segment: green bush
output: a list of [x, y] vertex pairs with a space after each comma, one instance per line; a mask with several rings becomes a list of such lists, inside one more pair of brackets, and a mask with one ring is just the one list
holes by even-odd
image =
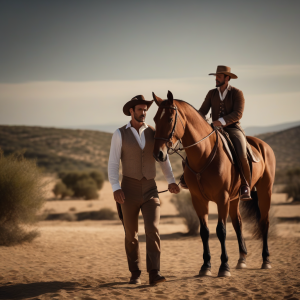
[[298, 177], [293, 177], [290, 181], [285, 187], [283, 190], [284, 193], [287, 193], [287, 199], [292, 198], [293, 198], [293, 201], [300, 201], [300, 178]]
[[0, 150], [0, 237], [0, 245], [8, 246], [28, 241], [32, 241], [39, 233], [35, 230], [27, 231], [24, 229], [24, 225], [32, 225], [37, 221], [36, 214], [43, 204], [45, 200], [45, 194], [44, 190], [45, 184], [43, 181], [42, 175], [34, 162], [25, 159], [22, 154], [14, 154], [4, 157], [3, 152]]
[[67, 188], [67, 187], [63, 182], [59, 181], [60, 182], [57, 182], [53, 190], [52, 190], [56, 198], [57, 197], [61, 196], [61, 199], [72, 196], [74, 193], [71, 189]]
[[117, 214], [116, 212], [109, 208], [103, 208], [98, 211], [94, 211], [77, 213], [77, 219], [78, 221], [89, 220], [116, 220], [118, 219]]
[[98, 211], [90, 211], [75, 213], [66, 212], [68, 213], [51, 213], [45, 214], [44, 219], [45, 220], [49, 220], [54, 221], [52, 220], [69, 221], [74, 221], [95, 220], [117, 220], [118, 218], [117, 213], [111, 209], [109, 208], [103, 208]]
[[184, 218], [184, 222], [186, 225], [188, 229], [188, 231], [187, 235], [198, 235], [199, 233], [199, 228], [200, 226], [199, 219], [194, 209], [192, 202], [191, 196], [189, 192], [181, 191], [180, 193], [172, 196], [171, 202], [174, 204], [180, 215], [180, 216]]
[[93, 171], [89, 173], [91, 178], [95, 181], [97, 186], [98, 190], [101, 190], [103, 186], [105, 178], [104, 179], [104, 174], [98, 171]]
[[300, 168], [293, 168], [295, 169], [283, 170], [276, 171], [275, 180], [275, 184], [289, 184], [291, 180], [294, 180], [294, 178], [300, 178]]
[[[98, 198], [97, 190], [100, 190], [103, 186], [104, 180], [104, 176], [102, 172], [96, 171], [85, 172], [73, 171], [67, 172], [60, 172], [59, 177], [64, 185], [65, 185], [67, 189], [73, 191], [74, 197], [86, 199], [86, 200]], [[58, 186], [58, 189], [63, 189], [63, 186]]]
[[94, 199], [98, 198], [97, 187], [96, 182], [91, 178], [85, 178], [76, 182], [75, 186], [73, 187], [74, 195], [75, 196], [81, 198], [83, 198], [87, 200]]

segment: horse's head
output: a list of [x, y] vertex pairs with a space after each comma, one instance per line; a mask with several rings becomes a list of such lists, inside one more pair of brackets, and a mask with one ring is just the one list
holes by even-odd
[[152, 93], [154, 101], [159, 107], [154, 119], [156, 126], [155, 140], [154, 149], [153, 155], [156, 161], [165, 161], [167, 158], [167, 154], [168, 148], [172, 148], [182, 137], [184, 133], [184, 121], [178, 110], [178, 107], [175, 102], [177, 101], [173, 99], [173, 94], [168, 90], [167, 100], [163, 100]]

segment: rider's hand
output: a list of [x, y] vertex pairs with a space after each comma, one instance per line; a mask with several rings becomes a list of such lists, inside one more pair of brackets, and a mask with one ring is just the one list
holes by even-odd
[[114, 193], [113, 192], [115, 201], [121, 204], [124, 203], [125, 197], [125, 196], [122, 190], [120, 188], [118, 191], [117, 189]]
[[223, 126], [221, 122], [218, 120], [216, 121], [214, 121], [213, 124], [214, 127], [222, 127]]
[[175, 183], [172, 183], [168, 185], [168, 190], [172, 193], [177, 194], [181, 191], [180, 190], [179, 186]]

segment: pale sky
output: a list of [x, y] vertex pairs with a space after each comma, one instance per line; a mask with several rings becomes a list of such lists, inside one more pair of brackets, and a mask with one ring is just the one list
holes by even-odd
[[[231, 66], [232, 70], [239, 78], [229, 83], [242, 90], [247, 101], [242, 122], [243, 127], [270, 125], [300, 120], [300, 58], [299, 19], [300, 1], [172, 1], [54, 1], [32, 0], [22, 1], [0, 1], [0, 124], [49, 126], [60, 127], [105, 124], [125, 124], [129, 119], [121, 113], [123, 105], [135, 95], [142, 94], [150, 100], [152, 91], [164, 99], [170, 89], [176, 98], [184, 100], [199, 108], [209, 90], [215, 87], [214, 76], [208, 76], [219, 64]], [[146, 121], [151, 125], [156, 109], [155, 104], [150, 108]]]

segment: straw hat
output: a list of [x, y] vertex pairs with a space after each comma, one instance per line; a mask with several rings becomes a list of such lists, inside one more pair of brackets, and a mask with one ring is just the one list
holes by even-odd
[[211, 73], [208, 75], [224, 74], [229, 76], [233, 79], [237, 79], [238, 78], [235, 74], [231, 73], [231, 68], [227, 66], [218, 65], [216, 73]]
[[153, 102], [153, 100], [145, 100], [144, 96], [142, 95], [138, 95], [134, 97], [124, 105], [123, 110], [123, 112], [126, 116], [130, 116], [131, 115], [129, 109], [135, 106], [140, 104], [144, 104], [147, 105], [148, 109], [149, 109]]

